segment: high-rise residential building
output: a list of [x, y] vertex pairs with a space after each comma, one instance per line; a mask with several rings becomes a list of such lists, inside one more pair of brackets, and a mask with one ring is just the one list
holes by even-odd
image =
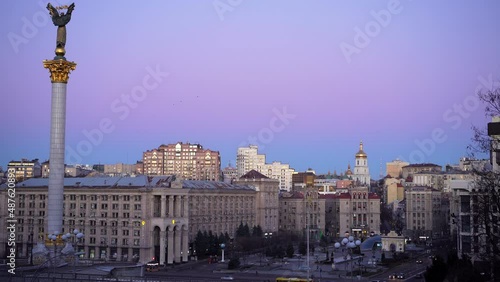
[[292, 187], [292, 176], [295, 171], [293, 168], [290, 168], [289, 164], [283, 164], [280, 162], [274, 162], [270, 164], [264, 164], [260, 172], [270, 178], [279, 180], [279, 186], [280, 190], [290, 191]]
[[398, 178], [402, 177], [402, 169], [405, 165], [406, 166], [410, 165], [410, 163], [402, 161], [398, 159], [396, 159], [391, 162], [387, 162], [386, 165], [386, 175], [388, 175], [392, 177], [393, 178]]
[[221, 178], [221, 171], [220, 156], [219, 152], [205, 149], [199, 144], [194, 144], [178, 142], [177, 144], [162, 145], [157, 149], [149, 150], [143, 153], [143, 159], [144, 173], [147, 175], [176, 175], [185, 179], [192, 180], [204, 180], [219, 181]]
[[363, 148], [363, 144], [364, 143], [360, 142], [359, 149], [355, 156], [355, 163], [354, 172], [352, 176], [353, 181], [361, 185], [365, 185], [370, 186], [371, 179], [369, 171], [367, 155], [364, 151]]
[[255, 170], [261, 172], [262, 168], [265, 164], [265, 155], [261, 154], [258, 154], [258, 146], [254, 145], [251, 145], [247, 147], [239, 147], [237, 151], [237, 159], [236, 164], [238, 177], [240, 177], [252, 170]]
[[41, 177], [42, 175], [42, 168], [38, 160], [39, 159], [30, 160], [26, 159], [22, 159], [19, 161], [10, 161], [8, 164], [8, 169], [9, 171], [13, 169], [15, 175], [16, 181], [23, 181], [29, 178], [37, 177]]
[[265, 159], [265, 155], [258, 154], [258, 147], [254, 145], [250, 145], [249, 147], [239, 147], [237, 154], [237, 172], [238, 178], [250, 171], [255, 170], [270, 178], [276, 179], [280, 181], [280, 189], [290, 191], [292, 187], [292, 174], [294, 173], [294, 169], [290, 168], [289, 164], [285, 164], [276, 161], [270, 164], [266, 164]]
[[165, 175], [164, 170], [165, 172], [164, 161], [165, 157], [164, 156], [166, 152], [164, 150], [160, 149], [153, 149], [147, 151], [143, 153], [143, 164], [144, 174], [149, 175]]

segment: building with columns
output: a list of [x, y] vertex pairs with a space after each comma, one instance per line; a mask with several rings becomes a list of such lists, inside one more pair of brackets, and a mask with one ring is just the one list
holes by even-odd
[[359, 185], [368, 185], [369, 187], [371, 179], [369, 171], [367, 155], [364, 151], [363, 148], [363, 144], [364, 143], [360, 142], [359, 149], [355, 156], [355, 163], [354, 172], [352, 176], [352, 180]]
[[[103, 259], [113, 261], [133, 261], [148, 262], [154, 258], [162, 264], [186, 262], [192, 254], [188, 246], [194, 239], [198, 231], [210, 230], [216, 234], [225, 233], [234, 234], [240, 223], [252, 226], [259, 224], [256, 218], [267, 218], [271, 227], [276, 213], [274, 207], [277, 201], [269, 198], [275, 192], [263, 192], [269, 190], [277, 190], [275, 183], [260, 191], [263, 186], [258, 189], [251, 185], [261, 185], [253, 182], [242, 185], [211, 181], [183, 180], [170, 176], [138, 177], [127, 177], [64, 178], [63, 218], [62, 233], [66, 233], [78, 228], [85, 236], [77, 242], [72, 238], [75, 248], [84, 252], [84, 259]], [[32, 178], [18, 184], [16, 188], [16, 255], [19, 259], [28, 257], [34, 244], [44, 241], [47, 235], [48, 178]], [[7, 232], [1, 232], [0, 237], [0, 257], [5, 257], [7, 249]], [[266, 214], [257, 216], [257, 198], [271, 203], [271, 208], [258, 209]], [[4, 183], [0, 188], [0, 200], [7, 202], [7, 187]], [[9, 213], [6, 205], [0, 205], [0, 218], [6, 218]], [[1, 230], [6, 230], [6, 220], [1, 220], [0, 225]]]

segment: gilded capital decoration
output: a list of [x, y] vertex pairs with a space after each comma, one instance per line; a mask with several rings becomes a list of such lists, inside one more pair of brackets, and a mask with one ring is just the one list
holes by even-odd
[[76, 69], [76, 63], [60, 59], [61, 60], [44, 60], [43, 62], [44, 68], [45, 68], [49, 69], [50, 73], [51, 81], [53, 83], [67, 83], [69, 79], [69, 74], [71, 71]]

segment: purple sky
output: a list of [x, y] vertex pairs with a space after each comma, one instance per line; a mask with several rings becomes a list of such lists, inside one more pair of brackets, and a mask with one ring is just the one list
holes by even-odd
[[[381, 165], [398, 157], [411, 162], [457, 163], [470, 141], [472, 124], [481, 125], [488, 121], [475, 97], [476, 90], [500, 86], [499, 17], [500, 1], [289, 1], [245, 0], [178, 1], [78, 1], [67, 29], [66, 58], [78, 64], [68, 83], [66, 144], [73, 152], [67, 154], [66, 163], [133, 163], [142, 158], [143, 151], [179, 141], [202, 144], [206, 148], [220, 151], [224, 168], [230, 160], [234, 166], [238, 146], [248, 144], [251, 135], [269, 161], [282, 161], [301, 171], [311, 167], [320, 173], [345, 170], [348, 163], [353, 164], [360, 140], [364, 141], [372, 177], [378, 177]], [[45, 8], [47, 1], [24, 1], [8, 1], [0, 12], [4, 23], [0, 25], [3, 74], [0, 79], [3, 86], [0, 116], [3, 126], [0, 141], [0, 164], [5, 169], [9, 160], [25, 158], [47, 160], [49, 155], [51, 85], [48, 70], [43, 68], [42, 61], [54, 57], [56, 31]], [[93, 141], [84, 132], [97, 132], [102, 121], [109, 121], [114, 129]], [[161, 74], [154, 79], [149, 73], [157, 69]], [[51, 3], [70, 4], [70, 0]]]

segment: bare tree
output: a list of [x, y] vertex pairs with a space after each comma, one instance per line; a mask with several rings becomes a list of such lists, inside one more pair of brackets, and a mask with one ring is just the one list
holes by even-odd
[[[477, 166], [473, 166], [474, 182], [474, 188], [471, 193], [472, 209], [472, 220], [471, 224], [472, 232], [475, 236], [472, 243], [474, 250], [482, 260], [489, 263], [491, 279], [500, 278], [498, 271], [494, 267], [500, 265], [500, 171], [494, 171], [491, 167]], [[470, 157], [474, 158], [479, 154], [491, 153], [491, 151], [498, 147], [499, 140], [489, 136], [486, 128], [473, 126], [473, 132], [472, 143], [468, 148]], [[485, 115], [490, 118], [500, 115], [500, 88], [478, 93], [478, 98], [485, 106]], [[497, 162], [492, 159], [491, 162]]]

